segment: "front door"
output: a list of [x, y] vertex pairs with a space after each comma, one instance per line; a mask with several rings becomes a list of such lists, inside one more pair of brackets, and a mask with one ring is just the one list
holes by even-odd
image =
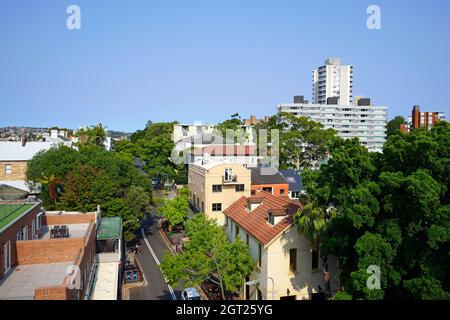
[[11, 268], [11, 242], [9, 241], [4, 244], [3, 245], [3, 254], [4, 260], [3, 258], [4, 268], [4, 273], [8, 272]]

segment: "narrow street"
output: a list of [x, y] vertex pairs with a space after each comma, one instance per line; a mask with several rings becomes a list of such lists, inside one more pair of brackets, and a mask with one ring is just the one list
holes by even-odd
[[[169, 250], [162, 237], [157, 227], [159, 218], [156, 215], [154, 211], [152, 216], [148, 219], [139, 233], [139, 237], [141, 246], [141, 254], [137, 255], [137, 259], [148, 283], [147, 286], [130, 289], [130, 293], [129, 296], [131, 300], [180, 300], [182, 288], [171, 288], [166, 282], [158, 266], [159, 263], [162, 262], [164, 255]], [[169, 194], [169, 198], [173, 198], [174, 194]]]

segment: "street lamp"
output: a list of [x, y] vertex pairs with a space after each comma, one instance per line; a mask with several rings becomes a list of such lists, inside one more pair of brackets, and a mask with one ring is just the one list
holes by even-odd
[[272, 277], [268, 277], [266, 278], [260, 279], [249, 281], [244, 283], [244, 285], [256, 285], [256, 284], [261, 282], [262, 280], [267, 279], [271, 280], [272, 284], [272, 300], [275, 300], [274, 295], [274, 279]]

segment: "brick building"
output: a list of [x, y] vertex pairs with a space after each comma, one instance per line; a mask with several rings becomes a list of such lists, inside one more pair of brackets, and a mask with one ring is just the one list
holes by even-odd
[[289, 189], [289, 185], [285, 178], [276, 170], [272, 168], [251, 168], [251, 194], [253, 195], [260, 191], [264, 191], [276, 196], [288, 196]]
[[42, 224], [42, 218], [43, 212], [40, 203], [26, 203], [22, 200], [17, 201], [4, 201], [0, 202], [0, 263], [0, 280], [14, 267], [18, 265], [18, 256], [16, 242], [18, 241], [32, 239], [39, 235]]
[[94, 275], [93, 271], [95, 263], [96, 213], [45, 212], [41, 209], [40, 202], [32, 205], [0, 231], [0, 241], [2, 245], [1, 258], [4, 263], [6, 257], [10, 257], [10, 264], [5, 263], [0, 273], [0, 299], [69, 300], [75, 300], [84, 299], [90, 286]]
[[445, 118], [445, 113], [441, 112], [420, 112], [420, 106], [416, 105], [412, 108], [412, 113], [408, 120], [408, 124], [404, 124], [400, 126], [400, 130], [404, 132], [409, 132], [414, 129], [421, 128], [425, 128], [428, 132], [434, 126], [436, 122], [441, 121], [445, 121], [446, 117]]

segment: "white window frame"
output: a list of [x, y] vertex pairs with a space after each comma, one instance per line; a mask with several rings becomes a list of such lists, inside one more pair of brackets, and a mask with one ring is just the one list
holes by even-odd
[[6, 175], [11, 175], [12, 173], [12, 164], [5, 164], [4, 169], [5, 176]]
[[32, 220], [32, 224], [31, 239], [33, 240], [35, 238], [36, 232], [36, 220], [34, 219]]
[[227, 181], [231, 181], [233, 177], [232, 172], [232, 168], [226, 168], [224, 174], [224, 180]]
[[36, 229], [39, 230], [40, 230], [40, 229], [42, 226], [42, 220], [43, 212], [40, 212], [36, 217]]

